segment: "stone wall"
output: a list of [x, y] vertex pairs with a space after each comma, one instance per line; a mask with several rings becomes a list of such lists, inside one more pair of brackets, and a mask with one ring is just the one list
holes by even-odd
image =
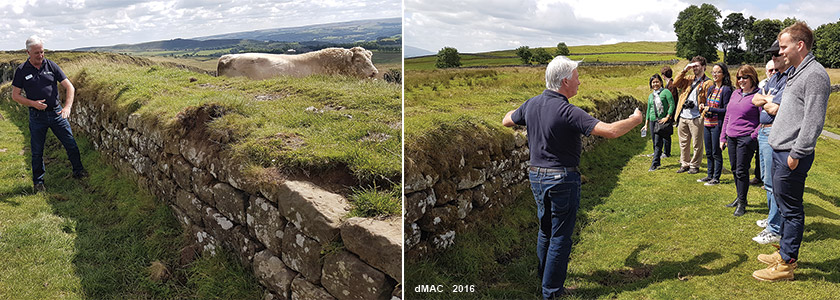
[[224, 114], [224, 108], [211, 105], [190, 108], [180, 114], [173, 125], [165, 126], [155, 118], [146, 118], [136, 113], [128, 114], [112, 107], [111, 100], [99, 100], [96, 91], [88, 90], [82, 78], [76, 77], [77, 96], [71, 121], [77, 134], [86, 136], [107, 162], [125, 173], [136, 174], [139, 184], [170, 204], [178, 220], [193, 239], [193, 245], [184, 249], [213, 254], [221, 247], [228, 249], [253, 271], [258, 280], [267, 290], [266, 299], [387, 299], [400, 298], [402, 239], [399, 217], [386, 220], [346, 218], [349, 206], [345, 198], [306, 181], [285, 180], [280, 176], [253, 177], [241, 165], [231, 161], [225, 144], [227, 137], [213, 134], [207, 130], [206, 123]]
[[[493, 213], [511, 203], [521, 190], [527, 187], [527, 170], [529, 155], [524, 127], [517, 126], [513, 133], [502, 133], [501, 142], [488, 134], [486, 139], [472, 137], [468, 139], [456, 137], [452, 139], [457, 146], [442, 150], [437, 144], [434, 149], [421, 149], [406, 152], [405, 167], [405, 211], [404, 220], [406, 260], [414, 260], [454, 245], [456, 235], [477, 222], [492, 222]], [[615, 101], [596, 102], [596, 108], [589, 113], [605, 122], [611, 122], [628, 117], [642, 103], [631, 97], [623, 96]], [[604, 138], [591, 136], [583, 138], [583, 155]], [[435, 154], [441, 151], [447, 151], [448, 161]], [[481, 131], [477, 129], [469, 132]]]

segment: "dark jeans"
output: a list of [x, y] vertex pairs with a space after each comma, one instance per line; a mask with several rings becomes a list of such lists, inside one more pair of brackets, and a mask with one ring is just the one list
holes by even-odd
[[720, 143], [721, 123], [717, 126], [713, 127], [704, 127], [704, 141], [707, 160], [707, 177], [719, 180], [721, 175], [723, 162], [722, 157], [722, 151], [720, 148]]
[[755, 161], [755, 165], [754, 174], [755, 178], [761, 179], [762, 177], [761, 165], [760, 158], [760, 153], [757, 147], [754, 155]]
[[666, 135], [668, 136], [663, 136], [663, 141], [664, 141], [663, 145], [663, 149], [666, 156], [670, 157], [671, 155], [671, 136], [673, 135]]
[[814, 155], [813, 153], [800, 159], [796, 170], [790, 170], [787, 161], [789, 155], [789, 151], [774, 151], [773, 156], [773, 193], [780, 212], [783, 218], [781, 229], [780, 254], [782, 259], [790, 263], [792, 259], [797, 261], [799, 249], [802, 241], [804, 229], [804, 210], [803, 199], [806, 177], [814, 161]]
[[752, 159], [757, 147], [757, 141], [750, 136], [745, 136], [741, 137], [727, 137], [727, 145], [729, 148], [729, 157], [737, 191], [737, 197], [746, 203], [749, 186], [750, 166]]
[[567, 270], [572, 244], [571, 238], [575, 223], [580, 201], [580, 189], [581, 181], [580, 172], [541, 168], [529, 169], [529, 178], [537, 206], [537, 215], [540, 225], [537, 242], [537, 253], [539, 261], [538, 274], [541, 281], [543, 298], [549, 299], [564, 292], [564, 284], [567, 274]]
[[80, 172], [84, 170], [81, 162], [79, 150], [72, 133], [69, 122], [60, 116], [61, 105], [52, 110], [49, 109], [41, 111], [30, 108], [29, 113], [29, 125], [31, 140], [32, 167], [33, 177], [33, 184], [44, 183], [45, 168], [43, 160], [43, 154], [46, 140], [47, 130], [50, 129], [63, 145], [65, 149], [72, 166], [74, 173]]
[[[663, 152], [663, 148], [666, 140], [670, 143], [670, 135], [665, 136], [655, 133], [653, 129], [656, 127], [653, 125], [659, 121], [648, 121], [648, 127], [652, 133], [651, 135], [652, 137], [654, 151], [652, 161], [652, 167], [655, 166], [657, 167], [661, 165], [661, 156]], [[668, 144], [668, 148], [666, 148], [666, 155], [669, 155], [670, 149], [669, 151], [670, 144]]]

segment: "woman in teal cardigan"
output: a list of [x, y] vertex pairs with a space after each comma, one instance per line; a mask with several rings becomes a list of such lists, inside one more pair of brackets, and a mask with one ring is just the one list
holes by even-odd
[[[649, 95], [646, 112], [646, 118], [647, 122], [643, 130], [651, 129], [654, 150], [652, 163], [649, 171], [654, 171], [660, 167], [660, 161], [665, 137], [669, 137], [673, 133], [673, 129], [671, 121], [671, 116], [674, 112], [674, 100], [673, 96], [669, 90], [663, 88], [661, 76], [655, 73], [649, 80], [649, 85], [653, 92]], [[658, 127], [663, 128], [658, 131], [654, 130]], [[656, 122], [661, 126], [656, 126]]]

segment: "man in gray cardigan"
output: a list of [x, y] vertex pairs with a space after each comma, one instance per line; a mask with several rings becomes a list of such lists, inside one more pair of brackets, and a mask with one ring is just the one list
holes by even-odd
[[772, 254], [760, 254], [758, 260], [769, 265], [766, 269], [758, 270], [753, 273], [754, 278], [764, 281], [792, 280], [804, 231], [804, 212], [803, 199], [806, 176], [814, 161], [814, 149], [824, 124], [830, 89], [830, 79], [824, 67], [814, 59], [814, 55], [810, 51], [813, 45], [814, 37], [813, 33], [803, 22], [798, 22], [781, 31], [778, 37], [780, 51], [786, 63], [794, 68], [788, 79], [768, 142], [773, 149], [773, 191], [782, 219], [780, 249]]

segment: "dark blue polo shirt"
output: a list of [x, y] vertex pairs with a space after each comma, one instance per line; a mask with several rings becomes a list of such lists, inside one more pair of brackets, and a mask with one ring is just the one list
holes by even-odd
[[[764, 95], [774, 95], [772, 102], [776, 104], [780, 104], [782, 99], [782, 95], [785, 88], [788, 77], [793, 71], [793, 67], [789, 67], [785, 72], [778, 72], [773, 75], [766, 83], [764, 89], [760, 92]], [[764, 109], [760, 109], [760, 124], [772, 124], [776, 116], [769, 115]]]
[[66, 76], [57, 64], [45, 58], [41, 66], [40, 70], [35, 68], [28, 60], [18, 66], [15, 72], [12, 85], [22, 89], [25, 93], [27, 98], [31, 100], [39, 100], [44, 99], [48, 109], [53, 109], [57, 107], [59, 103], [59, 94], [58, 83], [67, 78]]
[[554, 168], [563, 167], [575, 167], [579, 165], [582, 148], [581, 135], [589, 136], [596, 124], [600, 121], [574, 105], [570, 104], [567, 98], [563, 95], [551, 90], [545, 90], [542, 94], [531, 98], [514, 111], [511, 117], [513, 122], [519, 125], [526, 125], [530, 155], [530, 166]]

